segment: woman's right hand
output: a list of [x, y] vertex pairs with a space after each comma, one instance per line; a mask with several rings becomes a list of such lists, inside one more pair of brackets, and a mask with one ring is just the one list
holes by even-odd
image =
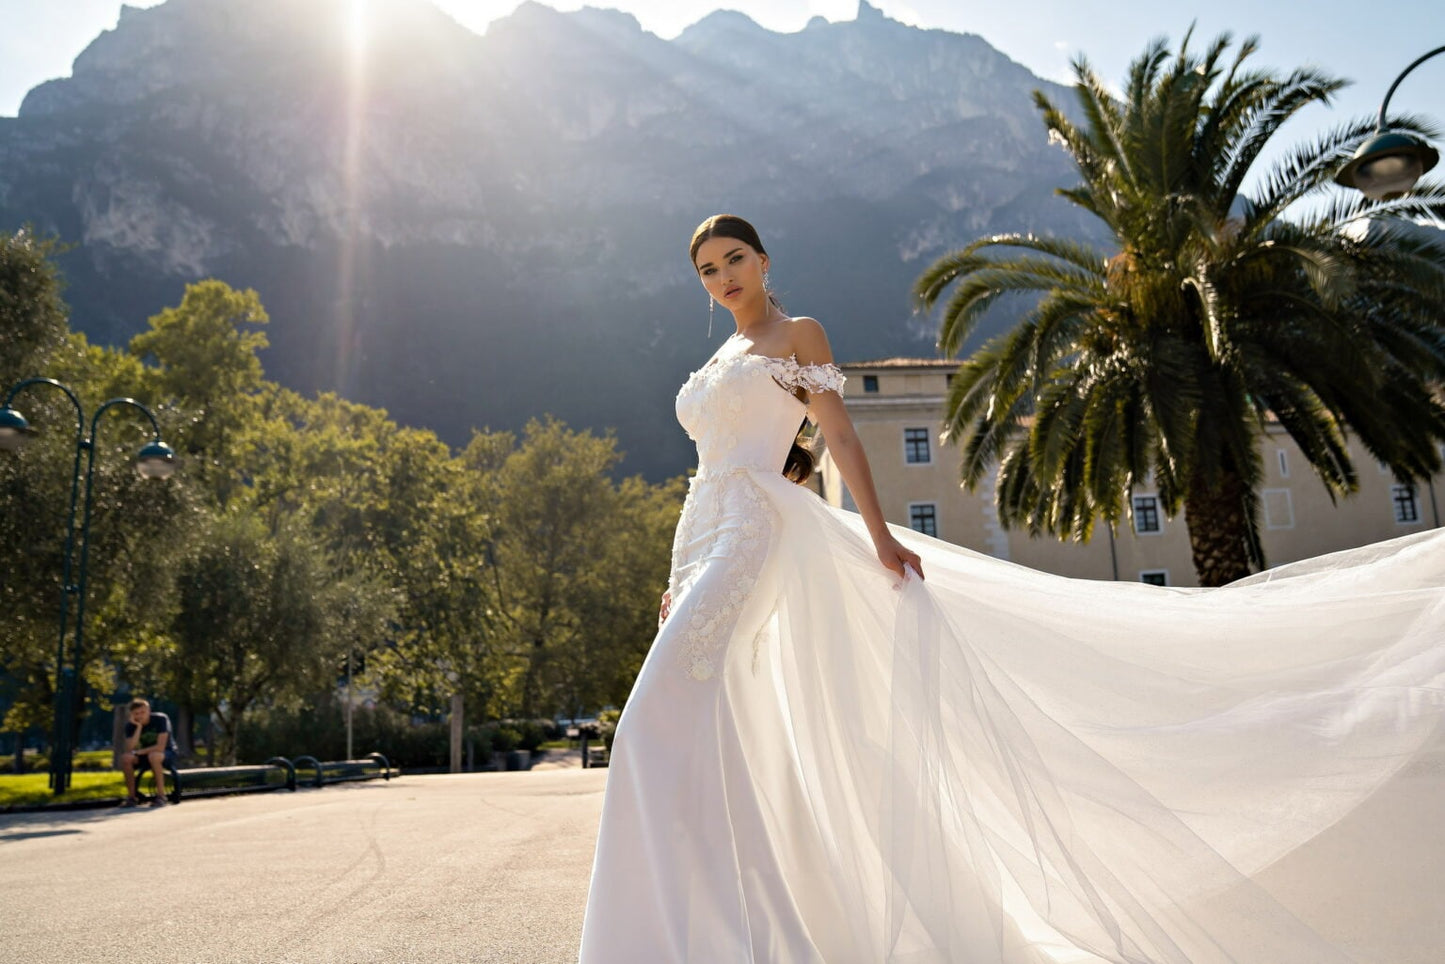
[[663, 624], [669, 615], [671, 606], [671, 597], [670, 592], [665, 592], [662, 597], [659, 612], [659, 627]]

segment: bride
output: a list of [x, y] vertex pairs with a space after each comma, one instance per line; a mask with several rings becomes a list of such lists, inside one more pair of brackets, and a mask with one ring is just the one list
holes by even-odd
[[[1443, 714], [1445, 538], [1431, 532], [1272, 570], [1215, 591], [1064, 580], [885, 525], [865, 457], [842, 403], [844, 381], [817, 321], [785, 316], [767, 291], [768, 256], [754, 228], [740, 218], [718, 214], [700, 225], [690, 247], [694, 266], [711, 299], [731, 312], [737, 330], [678, 392], [677, 413], [700, 458], [676, 533], [660, 628], [617, 727], [582, 938], [580, 963], [763, 962], [826, 964], [1041, 964], [1051, 962], [1326, 964], [1354, 960], [1349, 949], [1303, 925], [1270, 889], [1268, 867], [1342, 819], [1422, 753]], [[795, 439], [805, 414], [817, 420], [860, 513], [835, 510], [797, 484], [812, 466]], [[1367, 886], [1349, 854], [1326, 872], [1332, 899], [1349, 903]]]

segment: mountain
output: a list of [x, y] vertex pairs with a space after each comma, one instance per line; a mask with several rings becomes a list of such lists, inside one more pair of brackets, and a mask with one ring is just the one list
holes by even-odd
[[16, 118], [0, 118], [0, 230], [30, 223], [78, 245], [64, 259], [75, 326], [102, 343], [123, 343], [191, 281], [209, 276], [258, 290], [272, 317], [267, 373], [302, 392], [331, 388], [463, 444], [471, 426], [512, 427], [548, 411], [577, 426], [614, 427], [629, 456], [623, 468], [656, 477], [683, 471], [693, 456], [670, 411], [674, 389], [731, 329], [724, 312], [707, 341], [707, 300], [685, 257], [695, 224], [721, 210], [748, 216], [761, 230], [785, 306], [824, 320], [839, 359], [930, 353], [933, 331], [909, 313], [908, 286], [933, 256], [993, 231], [1081, 232], [1077, 214], [1051, 192], [1074, 179], [1062, 152], [1049, 147], [1029, 95], [1040, 87], [1056, 100], [1072, 99], [974, 36], [903, 26], [862, 2], [854, 22], [813, 21], [796, 34], [770, 32], [738, 13], [715, 12], [668, 42], [644, 31], [630, 15], [588, 8], [571, 14], [528, 2], [478, 37], [423, 0], [172, 0], [148, 9], [129, 8], [75, 60], [72, 76], [32, 89]]

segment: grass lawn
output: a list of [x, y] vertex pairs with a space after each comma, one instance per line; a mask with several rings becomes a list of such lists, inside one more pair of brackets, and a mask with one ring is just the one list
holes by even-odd
[[19, 775], [0, 775], [0, 806], [45, 804], [107, 799], [121, 800], [125, 795], [124, 778], [120, 771], [92, 772], [72, 771], [71, 788], [64, 794], [56, 798], [49, 789], [49, 774], [44, 772]]

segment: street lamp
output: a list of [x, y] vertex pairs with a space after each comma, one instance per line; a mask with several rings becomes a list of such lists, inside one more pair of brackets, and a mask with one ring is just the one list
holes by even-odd
[[1386, 131], [1388, 105], [1393, 94], [1405, 76], [1426, 60], [1445, 52], [1444, 45], [1423, 55], [1410, 64], [1392, 83], [1380, 107], [1374, 136], [1362, 144], [1334, 180], [1338, 185], [1357, 188], [1374, 201], [1395, 199], [1412, 189], [1421, 176], [1437, 164], [1439, 156], [1435, 148], [1413, 135]]
[[[17, 450], [37, 433], [11, 404], [21, 391], [34, 386], [50, 386], [63, 392], [75, 409], [77, 422], [70, 502], [64, 553], [57, 652], [57, 681], [54, 748], [51, 757], [50, 787], [57, 796], [70, 787], [73, 744], [72, 727], [76, 715], [77, 681], [82, 668], [84, 615], [95, 453], [95, 439], [101, 415], [114, 407], [129, 406], [140, 411], [150, 423], [155, 437], [138, 452], [136, 467], [142, 477], [161, 480], [170, 476], [175, 468], [175, 452], [160, 439], [160, 429], [152, 413], [142, 403], [130, 398], [112, 398], [101, 405], [92, 416], [87, 436], [84, 410], [75, 392], [55, 379], [37, 377], [23, 380], [10, 389], [0, 413], [0, 449]], [[85, 487], [81, 531], [81, 550], [78, 566], [74, 565], [76, 522], [82, 453], [86, 456]], [[70, 631], [70, 596], [76, 597], [71, 660], [66, 664], [66, 641]]]

